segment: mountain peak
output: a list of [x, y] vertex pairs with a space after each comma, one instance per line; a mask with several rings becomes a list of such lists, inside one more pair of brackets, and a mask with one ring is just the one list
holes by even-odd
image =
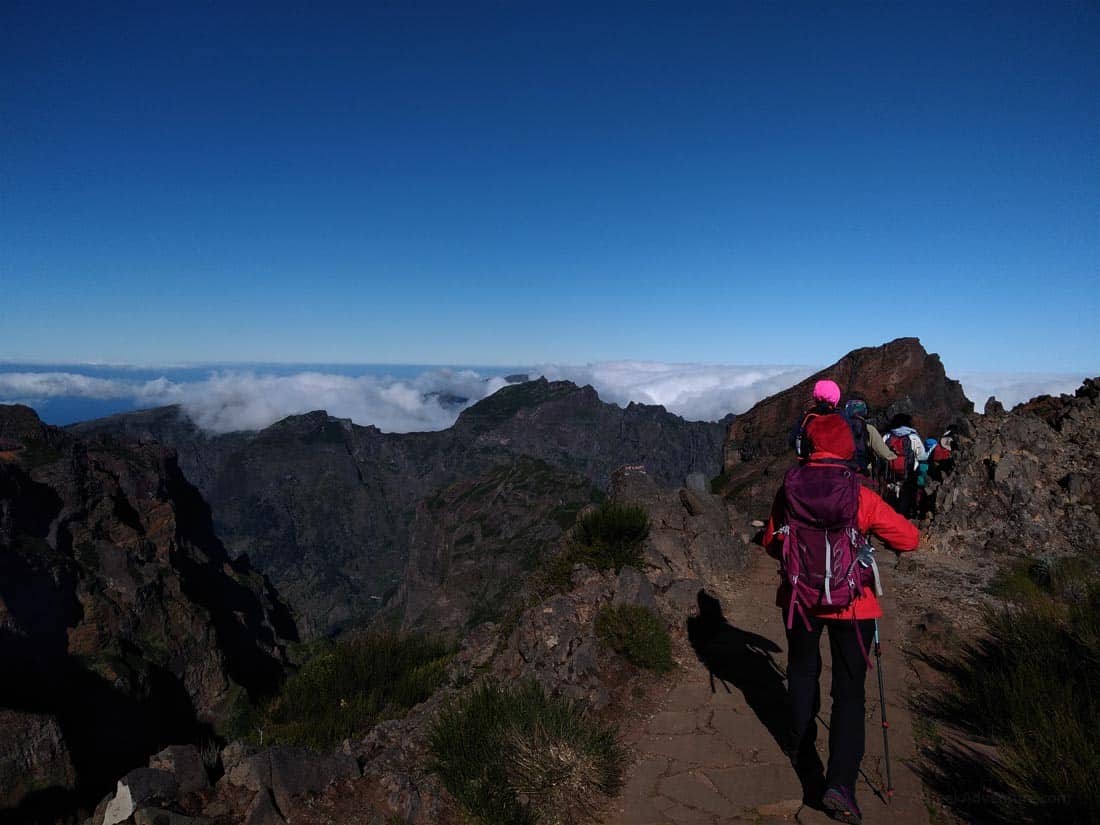
[[455, 426], [478, 431], [488, 429], [513, 417], [522, 410], [533, 408], [548, 402], [575, 397], [586, 403], [599, 402], [598, 393], [590, 386], [579, 387], [570, 381], [548, 381], [544, 376], [534, 380], [505, 386], [469, 407], [460, 414]]

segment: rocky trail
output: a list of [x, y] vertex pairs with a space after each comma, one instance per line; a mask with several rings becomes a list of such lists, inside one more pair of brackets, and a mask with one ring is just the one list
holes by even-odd
[[[785, 664], [785, 642], [774, 599], [776, 583], [774, 561], [759, 552], [739, 586], [714, 595], [720, 600], [725, 619], [722, 656], [713, 657], [714, 677], [695, 655], [689, 638], [699, 632], [690, 619], [682, 634], [682, 667], [653, 711], [626, 731], [624, 739], [636, 759], [627, 772], [626, 785], [604, 820], [609, 825], [717, 825], [721, 823], [830, 823], [827, 814], [803, 805], [801, 784], [769, 729], [778, 729], [786, 693], [782, 669]], [[920, 781], [911, 768], [916, 755], [907, 696], [907, 666], [895, 640], [900, 638], [890, 592], [891, 570], [884, 571], [886, 617], [881, 623], [894, 794], [889, 806], [881, 796], [885, 783], [877, 676], [872, 670], [867, 677], [867, 743], [858, 795], [866, 824], [927, 825], [928, 817]], [[829, 654], [823, 639], [824, 673], [818, 744], [824, 762], [829, 711]]]

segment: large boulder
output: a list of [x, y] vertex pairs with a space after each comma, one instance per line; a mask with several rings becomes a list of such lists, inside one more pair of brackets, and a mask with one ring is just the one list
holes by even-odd
[[331, 784], [340, 780], [357, 778], [360, 774], [358, 763], [354, 758], [344, 753], [324, 754], [297, 747], [275, 747], [245, 758], [227, 770], [223, 782], [258, 792], [270, 792], [279, 810], [287, 810], [294, 798], [321, 792]]

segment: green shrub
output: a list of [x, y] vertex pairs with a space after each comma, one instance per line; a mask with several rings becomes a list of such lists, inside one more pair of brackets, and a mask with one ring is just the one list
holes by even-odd
[[592, 820], [601, 802], [620, 788], [626, 753], [617, 742], [615, 727], [596, 723], [584, 713], [582, 705], [570, 699], [548, 695], [538, 683], [531, 681], [505, 688], [489, 682], [481, 682], [442, 711], [434, 721], [430, 732], [431, 768], [474, 821], [487, 825], [571, 825]]
[[670, 637], [664, 622], [650, 610], [636, 605], [623, 604], [602, 608], [596, 617], [596, 633], [602, 642], [637, 666], [659, 672], [666, 672], [672, 668]]
[[650, 526], [647, 512], [643, 507], [612, 502], [606, 502], [578, 519], [575, 528], [574, 541], [582, 551], [589, 565], [597, 569], [613, 569], [617, 572], [624, 566], [642, 567], [643, 561], [641, 546], [649, 534]]
[[[953, 670], [955, 689], [940, 711], [953, 725], [1001, 746], [1002, 760], [986, 767], [994, 785], [1001, 789], [1000, 816], [1006, 820], [1100, 823], [1100, 707], [1100, 583], [1089, 584], [1083, 598], [1067, 606], [1055, 600], [1033, 601], [1020, 608], [989, 614], [987, 636], [967, 649]], [[1057, 582], [1057, 570], [1051, 574], [1051, 581]]]
[[316, 748], [330, 748], [345, 738], [363, 733], [380, 720], [400, 716], [408, 709], [429, 697], [445, 680], [449, 650], [443, 642], [420, 636], [403, 636], [393, 633], [370, 633], [324, 644], [284, 685], [280, 692], [258, 715], [247, 720], [253, 728], [263, 731], [264, 742], [303, 745]]

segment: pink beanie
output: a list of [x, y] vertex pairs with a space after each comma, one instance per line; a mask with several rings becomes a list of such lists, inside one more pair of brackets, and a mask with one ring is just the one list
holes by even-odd
[[839, 387], [834, 381], [826, 379], [817, 381], [814, 386], [812, 396], [814, 401], [823, 401], [835, 406], [839, 403], [841, 394]]

